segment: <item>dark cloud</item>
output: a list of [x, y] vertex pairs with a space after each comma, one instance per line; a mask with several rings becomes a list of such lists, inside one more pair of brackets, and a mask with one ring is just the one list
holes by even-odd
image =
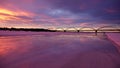
[[33, 18], [26, 16], [14, 16], [14, 17], [22, 19], [31, 20], [33, 20]]
[[120, 7], [119, 9], [120, 3], [119, 5], [120, 1], [120, 0], [51, 0], [51, 6], [52, 4], [54, 8], [65, 9], [63, 10], [68, 10], [73, 13], [76, 14], [83, 13], [87, 13], [95, 17], [100, 17], [104, 19], [110, 19], [111, 21], [111, 18], [118, 19], [120, 19]]

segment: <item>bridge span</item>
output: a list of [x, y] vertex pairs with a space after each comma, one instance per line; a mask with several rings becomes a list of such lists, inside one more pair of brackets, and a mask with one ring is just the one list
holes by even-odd
[[61, 28], [56, 28], [55, 30], [59, 32], [79, 32], [77, 33], [82, 32], [95, 32], [96, 36], [98, 32], [99, 33], [103, 32], [101, 33], [110, 32], [120, 32], [120, 28], [116, 26], [104, 26], [96, 28], [92, 27], [75, 27]]

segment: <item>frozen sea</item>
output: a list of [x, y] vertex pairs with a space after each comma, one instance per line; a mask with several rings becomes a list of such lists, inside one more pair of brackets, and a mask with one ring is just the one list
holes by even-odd
[[97, 37], [95, 34], [91, 33], [70, 33], [44, 32], [39, 32], [30, 34], [30, 32], [26, 33], [16, 34], [18, 33], [13, 34], [9, 34], [9, 33], [5, 35], [3, 33], [0, 37], [0, 68], [120, 68], [120, 54], [115, 46], [116, 44], [113, 43], [109, 40], [108, 40], [104, 34], [99, 34]]

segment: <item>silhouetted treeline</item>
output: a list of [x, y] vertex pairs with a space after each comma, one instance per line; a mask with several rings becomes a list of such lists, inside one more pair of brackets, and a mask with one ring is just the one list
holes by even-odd
[[5, 28], [0, 28], [0, 30], [9, 31], [30, 31], [43, 32], [55, 32], [55, 30], [52, 30], [40, 28], [9, 28], [3, 27]]

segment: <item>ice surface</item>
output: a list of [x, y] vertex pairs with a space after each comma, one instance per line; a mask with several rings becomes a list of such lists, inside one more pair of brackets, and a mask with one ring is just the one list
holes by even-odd
[[1, 32], [0, 35], [0, 68], [120, 68], [120, 55], [117, 49], [112, 42], [111, 42], [103, 36], [95, 36], [94, 34], [82, 33], [66, 33], [52, 32], [54, 33], [46, 32], [5, 32]]

